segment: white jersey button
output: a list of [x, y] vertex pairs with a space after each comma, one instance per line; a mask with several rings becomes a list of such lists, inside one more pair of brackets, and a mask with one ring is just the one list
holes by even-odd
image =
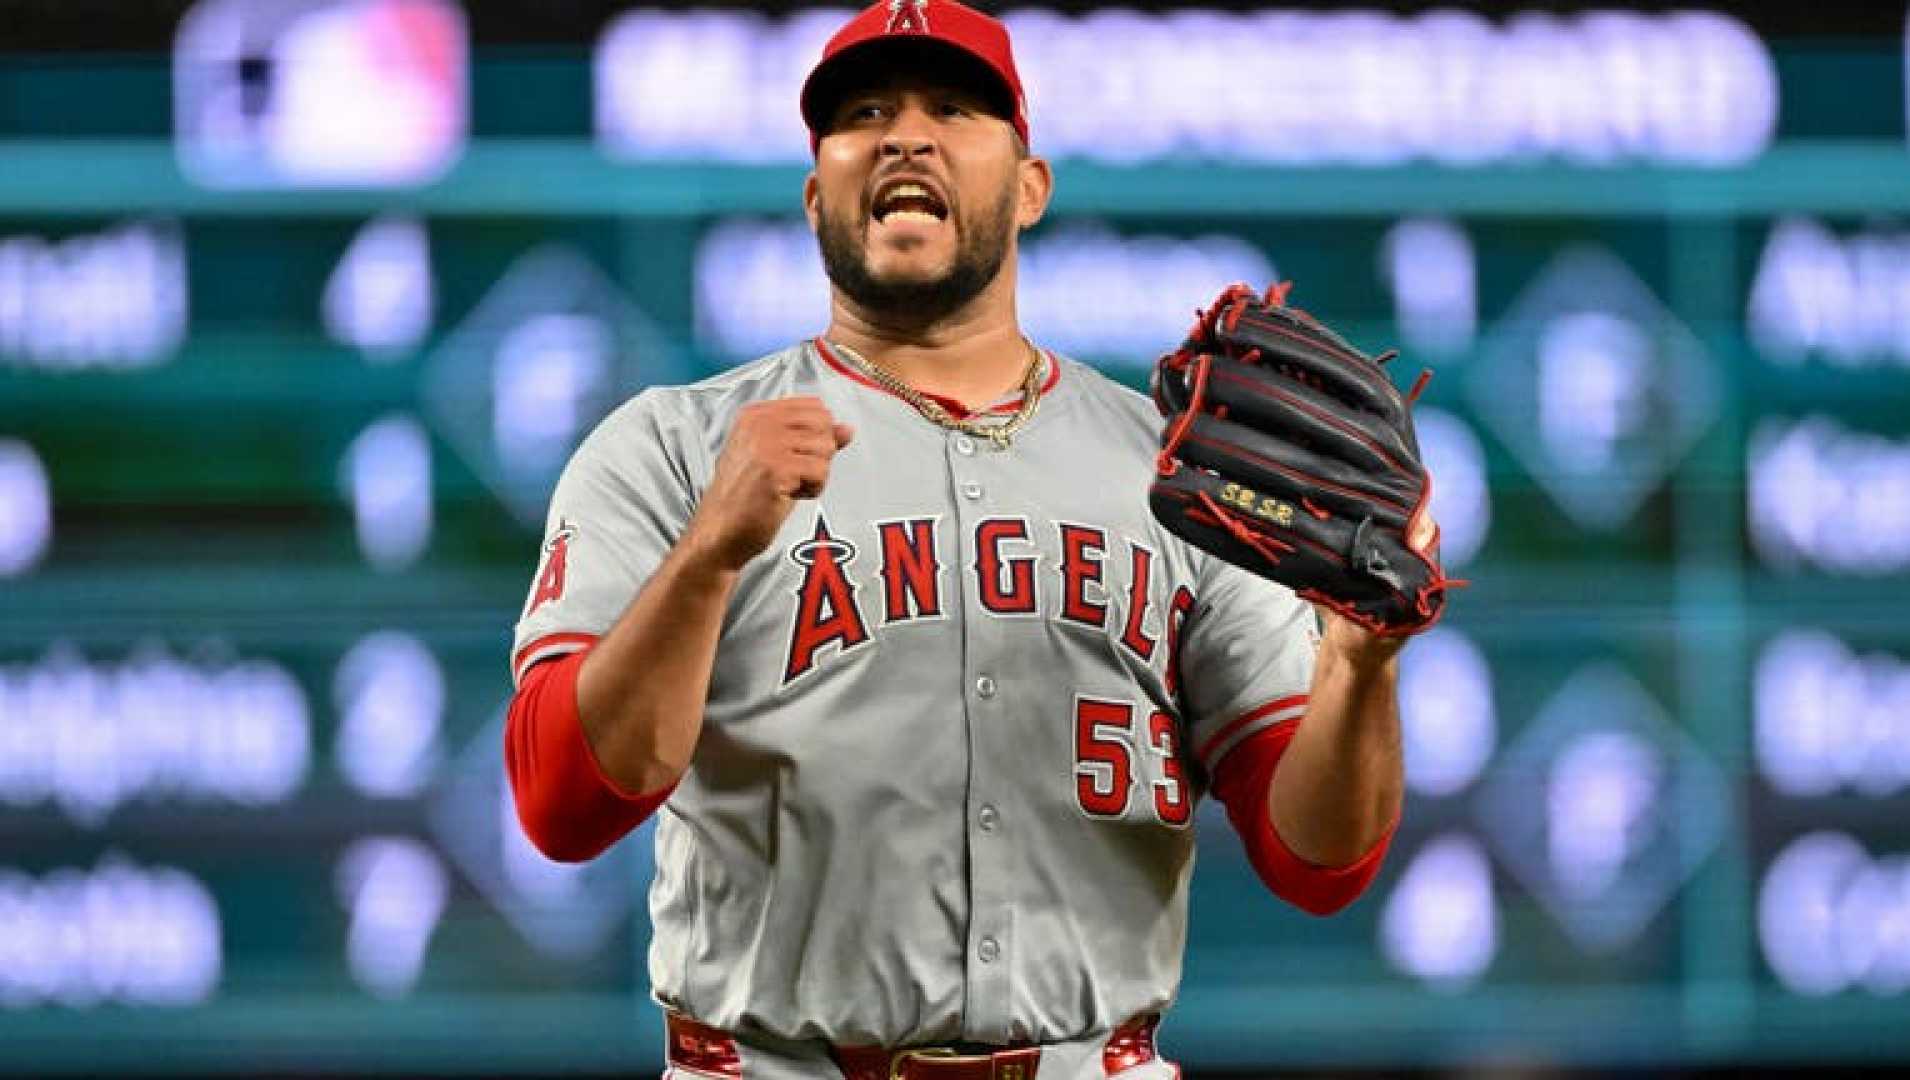
[[992, 963], [998, 959], [1000, 954], [1000, 948], [998, 942], [992, 937], [985, 937], [980, 942], [978, 948], [978, 955], [983, 963]]
[[981, 675], [976, 681], [975, 686], [977, 694], [984, 699], [992, 698], [995, 694], [997, 689], [996, 682], [989, 675]]
[[958, 435], [954, 441], [955, 448], [958, 453], [965, 456], [974, 455], [976, 448], [976, 444], [973, 439], [966, 435]]
[[998, 810], [991, 804], [985, 804], [979, 809], [977, 818], [979, 827], [983, 832], [993, 832], [997, 827], [999, 820]]
[[962, 494], [968, 499], [972, 501], [978, 501], [982, 498], [983, 490], [979, 484], [969, 483], [962, 486]]

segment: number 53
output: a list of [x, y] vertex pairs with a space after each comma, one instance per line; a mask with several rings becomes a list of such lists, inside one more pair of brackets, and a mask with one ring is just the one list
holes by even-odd
[[1191, 818], [1192, 800], [1178, 752], [1178, 730], [1170, 714], [1157, 710], [1140, 715], [1145, 719], [1137, 730], [1137, 711], [1133, 703], [1080, 696], [1075, 703], [1076, 794], [1079, 807], [1088, 817], [1121, 818], [1128, 814], [1134, 795], [1137, 762], [1145, 769], [1146, 757], [1155, 759], [1156, 769], [1146, 770], [1155, 816], [1162, 824], [1183, 828]]

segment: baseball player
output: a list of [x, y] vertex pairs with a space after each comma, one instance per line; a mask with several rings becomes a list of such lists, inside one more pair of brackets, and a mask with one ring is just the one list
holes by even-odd
[[1272, 295], [1230, 289], [1157, 372], [1154, 402], [1027, 340], [1016, 324], [1017, 235], [1042, 219], [1054, 184], [1049, 164], [1030, 153], [1027, 111], [1004, 25], [951, 0], [889, 0], [860, 12], [829, 43], [800, 98], [816, 158], [801, 195], [832, 285], [830, 324], [821, 335], [701, 384], [646, 390], [613, 413], [580, 446], [555, 489], [541, 562], [516, 633], [506, 761], [523, 829], [550, 858], [586, 861], [656, 813], [650, 979], [667, 1017], [670, 1075], [943, 1080], [1175, 1077], [1153, 1037], [1180, 979], [1197, 799], [1217, 795], [1271, 891], [1315, 914], [1347, 905], [1372, 881], [1397, 822], [1404, 786], [1394, 681], [1401, 642], [1438, 616], [1444, 589], [1405, 403], [1377, 364]]

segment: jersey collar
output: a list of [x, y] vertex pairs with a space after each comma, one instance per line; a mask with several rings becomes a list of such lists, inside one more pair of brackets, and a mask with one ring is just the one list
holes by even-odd
[[[1014, 414], [1022, 405], [1023, 397], [1020, 393], [982, 409], [970, 410], [954, 399], [923, 390], [922, 395], [945, 409], [956, 419], [966, 420], [978, 416], [1008, 414]], [[892, 391], [864, 375], [841, 358], [822, 337], [813, 338], [813, 345], [826, 366], [854, 381], [900, 400]], [[1036, 347], [1046, 369], [1046, 374], [1038, 393], [1044, 398], [1059, 381], [1061, 366], [1048, 350]]]

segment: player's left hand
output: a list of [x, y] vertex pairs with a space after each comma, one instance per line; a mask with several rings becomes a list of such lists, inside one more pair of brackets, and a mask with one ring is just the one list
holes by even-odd
[[1432, 481], [1421, 460], [1409, 409], [1426, 377], [1403, 397], [1381, 366], [1392, 356], [1368, 357], [1305, 313], [1286, 305], [1284, 284], [1261, 296], [1243, 284], [1227, 289], [1198, 320], [1183, 347], [1161, 358], [1154, 371], [1153, 396], [1167, 423], [1149, 505], [1168, 529], [1222, 559], [1285, 585], [1375, 636], [1396, 637], [1423, 631], [1441, 616], [1450, 582], [1439, 565], [1438, 530], [1428, 511]]

